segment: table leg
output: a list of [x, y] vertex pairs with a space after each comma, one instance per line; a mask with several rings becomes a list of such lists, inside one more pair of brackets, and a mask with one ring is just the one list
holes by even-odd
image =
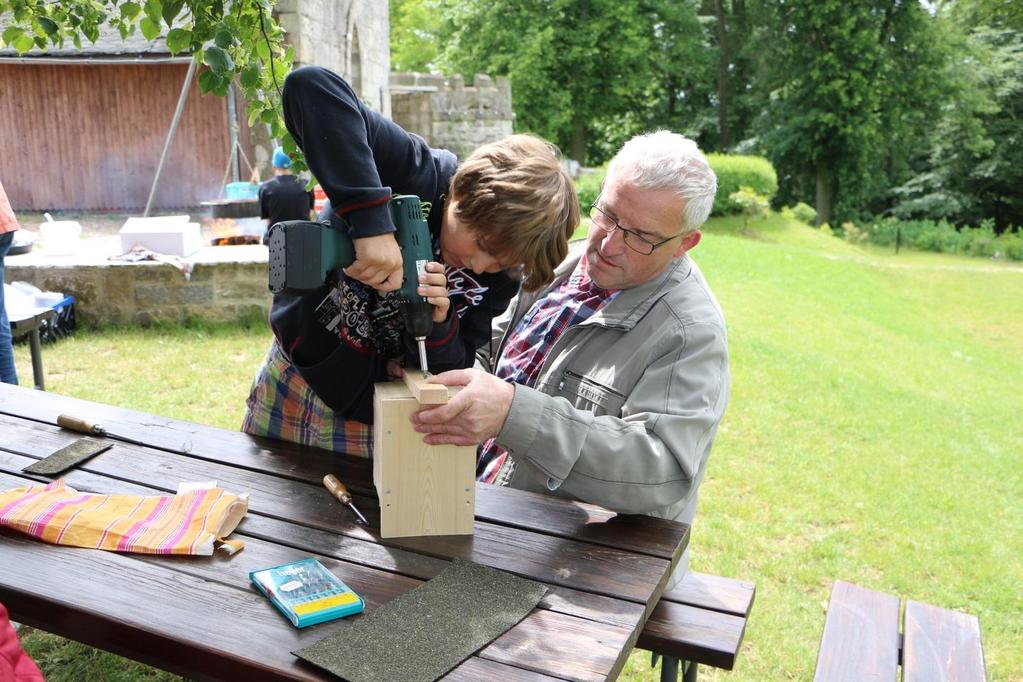
[[30, 348], [35, 388], [39, 390], [45, 390], [44, 383], [44, 375], [42, 361], [40, 333], [38, 327], [30, 332]]

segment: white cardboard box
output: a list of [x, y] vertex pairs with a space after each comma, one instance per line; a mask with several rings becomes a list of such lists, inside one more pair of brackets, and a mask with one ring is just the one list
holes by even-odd
[[199, 223], [189, 222], [189, 215], [177, 215], [179, 216], [139, 217], [132, 217], [125, 221], [120, 230], [122, 253], [126, 253], [137, 244], [157, 253], [184, 257], [192, 255], [202, 247]]

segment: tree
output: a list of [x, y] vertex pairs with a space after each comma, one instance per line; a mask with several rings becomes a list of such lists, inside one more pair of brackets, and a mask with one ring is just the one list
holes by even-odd
[[[766, 57], [764, 76], [771, 96], [759, 124], [765, 149], [782, 174], [787, 199], [798, 198], [799, 190], [808, 178], [812, 183], [819, 222], [831, 222], [833, 210], [849, 216], [882, 191], [894, 158], [892, 148], [903, 149], [914, 121], [926, 113], [924, 102], [935, 79], [930, 41], [931, 19], [922, 5], [912, 0], [849, 3], [842, 0], [791, 0], [785, 3], [763, 2], [759, 12], [765, 28], [759, 39]], [[910, 93], [905, 83], [912, 82], [918, 91]]]
[[[446, 42], [442, 60], [445, 67], [469, 76], [478, 71], [511, 77], [519, 125], [558, 142], [573, 159], [587, 161], [588, 136], [598, 128], [598, 122], [625, 121], [628, 126], [646, 118], [638, 114], [649, 107], [651, 84], [659, 81], [656, 63], [675, 36], [670, 23], [672, 4], [689, 5], [668, 0], [646, 0], [625, 11], [617, 0], [524, 0], [514, 3], [498, 3], [491, 0], [462, 0], [445, 4]], [[673, 62], [660, 68], [680, 69], [683, 65]]]
[[440, 54], [443, 29], [443, 14], [440, 0], [390, 0], [391, 37], [391, 68], [395, 71], [410, 71], [435, 72]]
[[[104, 25], [115, 28], [123, 38], [139, 31], [150, 41], [165, 33], [166, 45], [172, 54], [189, 53], [201, 68], [197, 79], [201, 92], [225, 96], [232, 82], [238, 81], [245, 95], [250, 126], [258, 120], [269, 126], [271, 136], [282, 140], [286, 150], [293, 153], [298, 151], [281, 118], [280, 85], [292, 68], [293, 50], [283, 44], [284, 33], [272, 17], [273, 0], [235, 0], [229, 4], [219, 0], [146, 0], [142, 3], [129, 0], [63, 0], [59, 3], [40, 0], [0, 0], [0, 15], [12, 19], [0, 35], [2, 42], [23, 53], [36, 49], [44, 51], [51, 46], [63, 47], [67, 41], [81, 49], [83, 38], [95, 44]], [[305, 166], [299, 155], [297, 169]]]
[[951, 93], [931, 109], [926, 137], [913, 167], [914, 175], [895, 188], [893, 211], [897, 216], [948, 219], [962, 225], [977, 225], [986, 218], [993, 218], [998, 229], [1006, 229], [1013, 225], [1023, 225], [1023, 196], [1018, 192], [1023, 182], [1023, 12], [1012, 13], [1010, 6], [987, 2], [960, 2], [938, 14], [948, 58], [939, 75]]

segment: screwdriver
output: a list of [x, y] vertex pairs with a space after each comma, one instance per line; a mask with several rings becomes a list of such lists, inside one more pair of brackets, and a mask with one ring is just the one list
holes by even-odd
[[79, 418], [68, 415], [62, 414], [57, 417], [57, 424], [62, 428], [88, 435], [111, 438], [124, 441], [141, 446], [146, 447], [146, 444], [137, 440], [114, 434], [108, 433], [106, 429], [99, 424], [91, 423]]
[[368, 522], [355, 506], [352, 500], [352, 497], [345, 486], [334, 474], [329, 474], [323, 477], [323, 482], [328, 491], [344, 504], [349, 506], [363, 524], [369, 526]]

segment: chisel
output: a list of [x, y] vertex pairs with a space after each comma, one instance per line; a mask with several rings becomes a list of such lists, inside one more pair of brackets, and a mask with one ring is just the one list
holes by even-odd
[[363, 524], [369, 526], [368, 522], [355, 506], [352, 500], [352, 496], [336, 476], [329, 474], [323, 477], [323, 482], [326, 488], [340, 501], [345, 505], [349, 506]]
[[147, 447], [147, 444], [140, 441], [115, 434], [109, 433], [105, 428], [98, 424], [92, 423], [76, 417], [62, 414], [58, 416], [57, 421], [59, 427], [87, 435], [111, 438], [131, 443], [140, 446]]

